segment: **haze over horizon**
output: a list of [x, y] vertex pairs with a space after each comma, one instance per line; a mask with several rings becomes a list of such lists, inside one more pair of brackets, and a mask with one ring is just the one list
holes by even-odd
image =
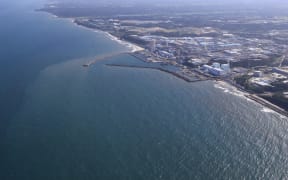
[[[62, 2], [66, 4], [73, 4], [77, 6], [87, 6], [92, 7], [94, 5], [115, 6], [127, 7], [140, 6], [163, 7], [173, 7], [182, 8], [182, 7], [186, 9], [190, 7], [192, 8], [196, 8], [200, 6], [202, 8], [207, 6], [210, 9], [215, 7], [215, 10], [223, 10], [227, 9], [232, 10], [245, 9], [243, 10], [250, 9], [258, 9], [266, 11], [278, 11], [278, 9], [282, 11], [288, 7], [288, 2], [284, 0], [258, 0], [254, 1], [248, 0], [176, 0], [136, 0], [100, 0], [96, 1], [92, 0], [58, 0], [58, 2]], [[50, 1], [53, 2], [55, 1]]]
[[246, 5], [252, 4], [256, 4], [260, 5], [267, 4], [274, 4], [281, 3], [282, 6], [284, 4], [282, 3], [288, 4], [286, 0], [258, 0], [254, 1], [248, 0], [144, 0], [119, 0], [101, 0], [97, 1], [91, 0], [57, 0], [60, 2], [85, 3], [104, 3], [102, 2], [109, 3], [119, 3], [117, 4], [129, 3], [133, 4], [134, 3], [154, 3], [152, 4], [159, 3], [163, 3], [168, 4], [166, 3], [179, 4], [248, 4]]

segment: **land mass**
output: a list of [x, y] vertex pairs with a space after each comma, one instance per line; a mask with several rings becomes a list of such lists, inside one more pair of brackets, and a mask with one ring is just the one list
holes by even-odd
[[[65, 18], [73, 18], [74, 23], [89, 28], [106, 32], [120, 40], [128, 42], [139, 47], [132, 55], [148, 63], [159, 64], [165, 66], [176, 66], [177, 70], [169, 70], [157, 67], [156, 69], [168, 72], [189, 82], [195, 82], [199, 80], [208, 80], [212, 79], [224, 81], [236, 87], [245, 93], [247, 97], [276, 111], [286, 116], [288, 115], [288, 16], [285, 11], [270, 10], [265, 12], [258, 9], [231, 9], [225, 9], [206, 6], [200, 6], [175, 8], [168, 6], [151, 7], [147, 6], [126, 6], [100, 5], [90, 6], [78, 4], [51, 2], [40, 10]], [[120, 66], [115, 63], [108, 66]], [[89, 63], [82, 65], [88, 67]]]

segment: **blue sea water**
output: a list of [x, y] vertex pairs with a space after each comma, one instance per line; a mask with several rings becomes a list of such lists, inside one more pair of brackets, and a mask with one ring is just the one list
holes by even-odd
[[120, 180], [175, 179], [179, 180], [200, 179], [288, 179], [288, 163], [288, 119], [270, 111], [258, 104], [248, 100], [213, 82], [188, 83], [171, 75], [155, 70], [105, 66], [109, 63], [141, 63], [127, 54], [98, 62], [86, 69], [81, 65], [90, 61], [95, 56], [109, 52], [122, 51], [124, 47], [109, 39], [101, 33], [96, 33], [76, 26], [67, 20], [56, 19], [45, 13], [33, 12], [34, 4], [31, 5], [22, 5], [18, 7], [7, 5], [11, 10], [1, 11], [0, 19], [5, 26], [0, 27], [0, 76], [1, 120], [0, 179], [7, 180], [67, 180], [76, 180], [115, 179]]
[[95, 55], [114, 51], [120, 49], [124, 49], [119, 44], [110, 41], [101, 34], [97, 34], [75, 26], [68, 20], [63, 20], [57, 19], [45, 13], [35, 12], [34, 9], [39, 8], [37, 1], [25, 2], [12, 1], [4, 3], [3, 9], [0, 13], [1, 26], [0, 31], [0, 79], [1, 83], [0, 90], [0, 107], [1, 111], [0, 116], [3, 123], [7, 123], [21, 103], [24, 95], [26, 86], [33, 81], [38, 74], [40, 70], [49, 65], [59, 62], [68, 60], [72, 58], [89, 57]]

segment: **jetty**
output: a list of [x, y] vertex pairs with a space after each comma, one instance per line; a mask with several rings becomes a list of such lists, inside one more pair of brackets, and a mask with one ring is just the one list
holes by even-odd
[[103, 55], [97, 56], [92, 60], [82, 65], [84, 67], [88, 67], [96, 63], [97, 62], [107, 59], [115, 57], [121, 55], [125, 54], [129, 54], [128, 52], [124, 51], [120, 52], [118, 52], [105, 54]]
[[210, 80], [210, 79], [202, 77], [196, 74], [192, 77], [185, 76], [184, 74], [175, 71], [171, 71], [167, 69], [161, 67], [145, 66], [132, 65], [118, 64], [106, 64], [107, 66], [122, 67], [134, 68], [147, 69], [152, 69], [161, 71], [172, 75], [187, 82], [196, 82]]

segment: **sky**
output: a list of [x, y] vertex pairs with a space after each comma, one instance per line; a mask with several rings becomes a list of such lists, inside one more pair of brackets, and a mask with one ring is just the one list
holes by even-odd
[[211, 4], [218, 3], [223, 3], [228, 4], [226, 3], [232, 4], [236, 3], [236, 4], [240, 3], [251, 4], [256, 4], [271, 3], [275, 4], [276, 3], [287, 3], [287, 0], [58, 0], [61, 1], [80, 2], [94, 2], [105, 1], [103, 2], [112, 1], [121, 3], [128, 3], [126, 2], [135, 3], [148, 2], [153, 3], [157, 2], [168, 3], [183, 3], [187, 4], [200, 3], [213, 3]]

